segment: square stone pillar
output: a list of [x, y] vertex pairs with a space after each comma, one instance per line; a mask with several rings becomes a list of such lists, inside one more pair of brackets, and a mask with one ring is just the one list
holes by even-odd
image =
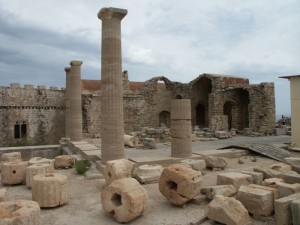
[[70, 70], [70, 90], [69, 94], [70, 100], [70, 131], [70, 137], [71, 141], [81, 141], [82, 139], [82, 115], [81, 94], [81, 67], [82, 61], [71, 61], [70, 64], [71, 65]]
[[115, 8], [103, 8], [98, 12], [98, 17], [102, 22], [102, 36], [101, 59], [101, 80], [102, 84], [101, 91], [101, 139], [102, 151], [101, 155], [103, 163], [110, 160], [120, 159], [124, 158], [124, 130], [123, 107], [123, 92], [122, 69], [121, 38], [121, 20], [126, 16], [127, 10]]

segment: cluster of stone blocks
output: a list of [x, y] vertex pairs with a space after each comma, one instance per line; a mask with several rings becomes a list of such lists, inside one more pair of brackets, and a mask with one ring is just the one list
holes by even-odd
[[5, 185], [9, 185], [26, 184], [27, 188], [31, 188], [32, 196], [32, 201], [24, 200], [6, 201], [6, 188], [0, 189], [0, 224], [7, 225], [13, 224], [28, 225], [40, 225], [40, 207], [50, 208], [65, 204], [68, 200], [67, 181], [67, 176], [54, 172], [54, 166], [58, 164], [65, 168], [69, 167], [70, 157], [68, 156], [61, 156], [54, 160], [38, 157], [31, 158], [29, 161], [22, 161], [20, 152], [13, 152], [11, 153], [4, 153], [1, 157], [1, 182]]

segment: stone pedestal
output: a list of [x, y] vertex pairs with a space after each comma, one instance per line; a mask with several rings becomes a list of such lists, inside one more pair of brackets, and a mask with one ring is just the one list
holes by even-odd
[[40, 174], [53, 173], [54, 171], [53, 166], [50, 164], [37, 164], [29, 166], [26, 169], [26, 186], [29, 188], [31, 188], [32, 181], [34, 176], [38, 174]]
[[184, 204], [200, 193], [201, 189], [202, 181], [202, 172], [198, 171], [192, 169], [188, 166], [181, 164], [175, 164], [165, 168], [162, 173], [159, 180], [159, 190], [172, 204], [177, 205], [182, 205]]
[[70, 71], [70, 67], [66, 67], [65, 69], [66, 75], [66, 80], [65, 97], [65, 136], [66, 138], [70, 138], [71, 129], [70, 126], [71, 119], [70, 102], [70, 90], [71, 80]]
[[172, 137], [171, 146], [171, 156], [179, 158], [190, 157], [192, 156], [192, 149], [191, 145], [192, 141], [191, 135], [192, 137], [191, 130], [192, 130], [191, 123], [191, 103], [189, 99], [174, 99], [176, 100], [172, 100], [171, 109], [171, 133]]
[[122, 69], [121, 38], [121, 20], [127, 15], [127, 10], [115, 8], [103, 8], [98, 12], [98, 17], [102, 22], [102, 30], [101, 75], [101, 80], [102, 84], [101, 91], [101, 126], [102, 164], [109, 160], [121, 159], [124, 158], [124, 132], [123, 109], [123, 92]]
[[82, 61], [71, 61], [70, 64], [71, 65], [70, 70], [70, 89], [69, 93], [71, 118], [70, 121], [70, 137], [71, 141], [81, 141], [82, 139], [82, 115], [81, 94], [81, 67]]
[[48, 174], [40, 174], [36, 175], [33, 177], [32, 186], [32, 199], [37, 202], [39, 203], [40, 207], [54, 207], [65, 204], [68, 200], [67, 185], [67, 176], [55, 173], [50, 173]]
[[34, 165], [45, 164], [49, 165], [53, 168], [51, 169], [54, 170], [54, 161], [51, 159], [44, 158], [40, 157], [35, 157], [31, 158], [28, 162], [28, 166]]
[[27, 162], [4, 162], [6, 163], [2, 163], [1, 170], [1, 178], [2, 184], [8, 184], [12, 185], [17, 184], [21, 184], [25, 182], [26, 176], [26, 172]]
[[111, 160], [106, 162], [106, 165], [104, 169], [104, 176], [107, 184], [109, 184], [116, 180], [118, 180], [124, 178], [128, 178], [132, 176], [132, 173], [133, 165], [129, 160], [125, 159], [120, 159], [118, 160]]
[[127, 223], [133, 220], [143, 214], [147, 210], [148, 202], [148, 198], [147, 193], [143, 187], [136, 180], [132, 178], [126, 178], [118, 180], [113, 182], [104, 189], [101, 195], [101, 200], [104, 211], [113, 215], [115, 220], [121, 223]]
[[3, 225], [40, 225], [40, 208], [37, 202], [25, 200], [18, 200], [14, 201], [8, 201], [1, 203], [0, 204], [0, 224]]

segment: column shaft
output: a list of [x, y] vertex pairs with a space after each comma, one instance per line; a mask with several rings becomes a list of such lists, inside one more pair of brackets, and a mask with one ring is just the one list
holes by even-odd
[[176, 100], [172, 100], [171, 107], [171, 132], [172, 136], [171, 147], [171, 156], [180, 158], [185, 157], [191, 157], [192, 155], [192, 149], [191, 142], [192, 144], [191, 135], [191, 103], [189, 99], [174, 99]]
[[65, 97], [65, 136], [66, 138], [70, 138], [70, 130], [71, 132], [70, 125], [71, 118], [70, 107], [70, 73], [70, 68], [68, 67], [65, 68], [66, 76], [66, 80]]
[[81, 141], [82, 139], [82, 115], [81, 94], [81, 66], [82, 62], [80, 61], [71, 61], [70, 64], [71, 65], [70, 72], [70, 93], [69, 91], [70, 97], [70, 112], [71, 116], [70, 123], [70, 137], [71, 141]]
[[98, 14], [98, 18], [102, 20], [102, 33], [101, 66], [101, 80], [102, 84], [101, 91], [101, 136], [102, 154], [101, 152], [102, 162], [105, 162], [109, 160], [120, 159], [124, 158], [124, 131], [123, 108], [123, 95], [122, 72], [121, 34], [121, 21], [127, 13], [127, 10], [112, 8], [102, 8]]

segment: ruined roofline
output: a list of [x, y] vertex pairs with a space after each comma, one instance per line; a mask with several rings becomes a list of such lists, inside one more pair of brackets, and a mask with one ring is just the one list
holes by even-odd
[[222, 74], [208, 73], [204, 73], [198, 76], [199, 77], [206, 77], [219, 78], [217, 77], [224, 78], [224, 77], [227, 78], [225, 77], [229, 78], [233, 78], [238, 79], [249, 80], [246, 78], [237, 76], [229, 75]]

